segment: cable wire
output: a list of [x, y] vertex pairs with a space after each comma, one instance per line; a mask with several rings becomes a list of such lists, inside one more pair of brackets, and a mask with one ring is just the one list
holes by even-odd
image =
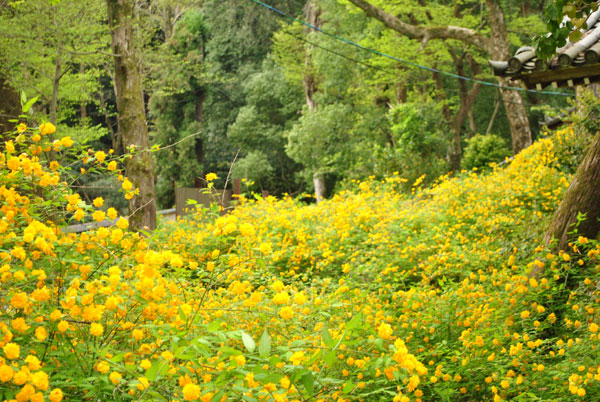
[[424, 70], [437, 73], [454, 78], [481, 84], [502, 89], [541, 94], [545, 95], [564, 96], [574, 96], [574, 94], [570, 94], [558, 92], [533, 90], [519, 87], [514, 87], [504, 86], [500, 84], [476, 79], [444, 71], [434, 68], [422, 65], [403, 59], [375, 50], [364, 46], [335, 34], [331, 33], [300, 19], [288, 15], [284, 12], [259, 0], [249, 0], [256, 4], [268, 9], [276, 13], [289, 20], [299, 23], [323, 34], [350, 45], [377, 55], [388, 58], [413, 67]]
[[[283, 33], [299, 41], [303, 42], [327, 52], [347, 60], [374, 70], [380, 71], [388, 73], [396, 73], [396, 71], [390, 70], [392, 69], [379, 67], [347, 56], [311, 41], [283, 30]], [[501, 103], [524, 104], [532, 106], [536, 106], [538, 104], [533, 102], [529, 101], [527, 97], [523, 97], [521, 102], [517, 102], [505, 100]], [[444, 88], [444, 91], [458, 93], [462, 92], [462, 90], [458, 88]], [[496, 97], [492, 97], [479, 94], [478, 99], [484, 98], [485, 99], [492, 99], [496, 100]]]

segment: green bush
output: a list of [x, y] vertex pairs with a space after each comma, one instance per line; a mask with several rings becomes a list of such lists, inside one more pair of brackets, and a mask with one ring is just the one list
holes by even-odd
[[467, 145], [464, 152], [462, 166], [468, 170], [475, 168], [479, 169], [488, 167], [490, 163], [499, 162], [510, 155], [511, 153], [504, 140], [504, 139], [497, 135], [484, 135], [478, 134], [467, 140]]

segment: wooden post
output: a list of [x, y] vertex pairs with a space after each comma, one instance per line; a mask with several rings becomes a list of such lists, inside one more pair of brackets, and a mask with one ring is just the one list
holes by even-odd
[[232, 188], [233, 186], [233, 195], [235, 196], [239, 196], [241, 193], [241, 179], [237, 178], [234, 178]]

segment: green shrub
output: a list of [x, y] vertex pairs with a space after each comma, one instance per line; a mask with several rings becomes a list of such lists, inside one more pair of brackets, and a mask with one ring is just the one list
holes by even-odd
[[490, 135], [484, 135], [478, 134], [467, 140], [467, 145], [464, 152], [462, 164], [463, 168], [470, 170], [474, 168], [484, 168], [488, 167], [490, 163], [499, 162], [511, 154], [511, 153], [504, 140], [500, 136], [492, 134]]

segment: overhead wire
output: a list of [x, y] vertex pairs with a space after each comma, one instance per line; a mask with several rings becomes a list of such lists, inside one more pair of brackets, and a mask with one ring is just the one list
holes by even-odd
[[[384, 68], [380, 67], [355, 59], [321, 45], [289, 32], [283, 30], [283, 33], [299, 41], [304, 42], [310, 45], [318, 48], [326, 52], [330, 53], [354, 63], [359, 64], [365, 67], [375, 70], [393, 74], [398, 72], [392, 70], [388, 68]], [[521, 104], [536, 105], [536, 103], [530, 101], [526, 98], [522, 98], [522, 102], [516, 102], [507, 100], [503, 100], [503, 103]], [[444, 91], [459, 93], [463, 91], [459, 88], [444, 88]], [[495, 97], [491, 97], [479, 94], [478, 98], [492, 99], [496, 99]]]
[[575, 95], [573, 94], [550, 91], [543, 91], [518, 87], [505, 86], [500, 84], [476, 79], [441, 70], [431, 67], [422, 65], [372, 49], [328, 31], [300, 19], [293, 17], [278, 9], [259, 0], [249, 0], [291, 21], [299, 23], [314, 30], [337, 40], [371, 53], [394, 60], [401, 63], [412, 67], [437, 73], [450, 77], [462, 80], [481, 84], [481, 85], [494, 87], [502, 89], [547, 95], [560, 96], [565, 96], [570, 97]]

